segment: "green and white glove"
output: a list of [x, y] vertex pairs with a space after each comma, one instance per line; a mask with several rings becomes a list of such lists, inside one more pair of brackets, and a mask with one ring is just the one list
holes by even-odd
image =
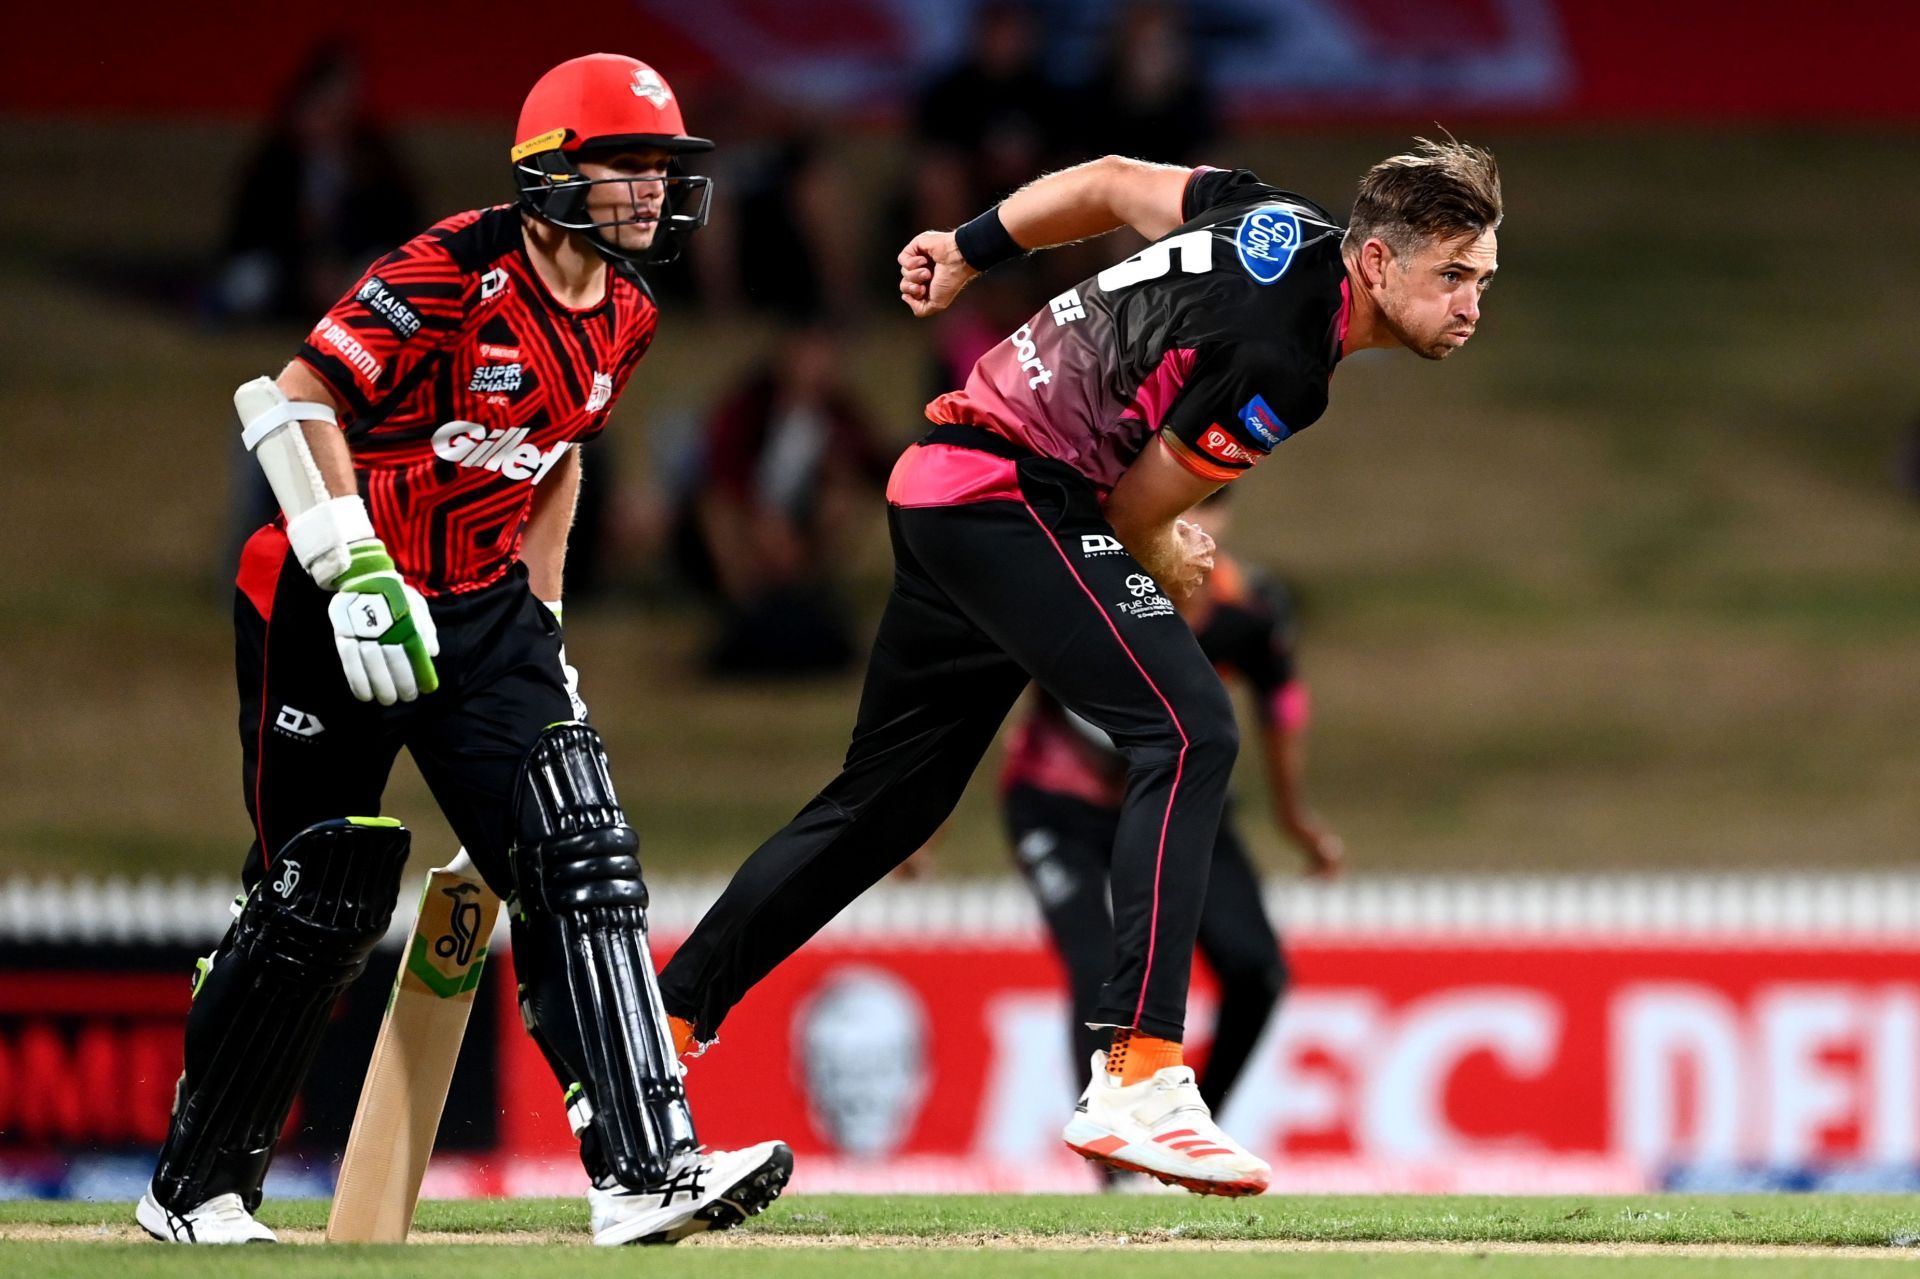
[[376, 701], [384, 706], [413, 701], [439, 687], [432, 659], [439, 651], [437, 632], [424, 598], [400, 577], [382, 542], [376, 538], [350, 543], [348, 568], [330, 585], [336, 593], [328, 605], [342, 667], [353, 695], [360, 701]]

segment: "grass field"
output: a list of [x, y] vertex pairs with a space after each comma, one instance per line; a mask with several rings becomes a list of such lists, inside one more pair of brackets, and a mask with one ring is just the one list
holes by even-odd
[[[602, 1253], [561, 1246], [586, 1242], [584, 1204], [574, 1200], [429, 1202], [422, 1206], [413, 1245], [398, 1248], [199, 1250], [161, 1248], [136, 1234], [127, 1204], [0, 1203], [0, 1273], [25, 1275], [226, 1276], [339, 1273], [368, 1276], [509, 1273], [529, 1276], [621, 1272], [826, 1276], [1065, 1275], [1124, 1256], [1127, 1275], [1190, 1276], [1202, 1251], [1206, 1276], [1687, 1276], [1816, 1276], [1920, 1257], [1920, 1202], [1911, 1197], [1380, 1198], [1266, 1198], [1233, 1202], [1157, 1196], [899, 1197], [802, 1196], [787, 1199], [744, 1229], [668, 1251]], [[268, 1205], [262, 1216], [292, 1243], [317, 1243], [327, 1207], [322, 1201]]]
[[[1330, 414], [1244, 483], [1232, 545], [1291, 576], [1304, 602], [1303, 670], [1314, 686], [1311, 797], [1363, 869], [1393, 871], [1906, 865], [1920, 824], [1920, 688], [1920, 518], [1889, 472], [1920, 403], [1909, 351], [1920, 240], [1865, 232], [1920, 219], [1907, 136], [1773, 132], [1582, 136], [1491, 131], [1509, 187], [1500, 279], [1475, 345], [1441, 370], [1411, 358], [1357, 358], [1338, 375]], [[0, 135], [0, 165], [18, 173], [110, 168], [127, 190], [181, 192], [130, 215], [117, 201], [73, 202], [57, 184], [16, 183], [0, 195], [0, 506], [9, 513], [13, 553], [0, 558], [0, 699], [12, 730], [0, 737], [0, 859], [9, 869], [232, 872], [248, 834], [239, 794], [223, 527], [231, 454], [230, 387], [284, 359], [298, 333], [209, 330], [180, 298], [213, 253], [242, 133], [232, 128], [121, 125]], [[707, 685], [693, 675], [700, 617], [636, 562], [613, 597], [569, 609], [569, 646], [655, 872], [730, 868], [835, 771], [858, 693], [854, 677], [779, 689]], [[708, 404], [767, 336], [765, 323], [672, 307], [613, 424], [630, 495], [658, 471], [658, 442]], [[917, 430], [928, 333], [878, 307], [854, 334], [846, 370], [894, 439]], [[1235, 143], [1227, 156], [1337, 205], [1362, 167], [1402, 133]], [[499, 198], [498, 137], [470, 127], [410, 133], [430, 209]], [[1003, 872], [1009, 864], [989, 786], [975, 785], [947, 835], [942, 862], [955, 873]], [[885, 265], [893, 248], [861, 228], [905, 158], [882, 139], [851, 139], [848, 218]], [[423, 786], [403, 763], [388, 802], [434, 858], [452, 846]], [[1248, 835], [1271, 867], [1294, 864], [1260, 814], [1253, 750], [1242, 761]], [[876, 535], [851, 567], [869, 617], [887, 559]]]

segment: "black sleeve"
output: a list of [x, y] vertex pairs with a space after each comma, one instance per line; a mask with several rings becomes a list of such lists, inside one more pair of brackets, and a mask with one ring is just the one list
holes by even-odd
[[1181, 463], [1200, 477], [1225, 482], [1239, 477], [1292, 433], [1284, 416], [1288, 403], [1282, 389], [1298, 385], [1300, 378], [1281, 353], [1253, 341], [1213, 346], [1200, 354], [1194, 369], [1161, 424], [1161, 436]]
[[1286, 193], [1264, 183], [1252, 171], [1244, 169], [1218, 169], [1204, 166], [1195, 169], [1189, 178], [1183, 196], [1182, 213], [1184, 221], [1189, 221], [1218, 206], [1246, 202], [1251, 203], [1286, 197]]
[[1296, 678], [1292, 613], [1282, 589], [1259, 582], [1243, 597], [1217, 606], [1201, 644], [1211, 662], [1236, 669], [1256, 693], [1255, 704], [1261, 723], [1268, 724], [1274, 719], [1274, 697]]

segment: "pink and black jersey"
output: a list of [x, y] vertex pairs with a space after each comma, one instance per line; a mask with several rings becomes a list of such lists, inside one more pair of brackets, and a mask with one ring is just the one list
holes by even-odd
[[1188, 469], [1210, 480], [1229, 481], [1323, 414], [1348, 315], [1340, 224], [1309, 199], [1266, 185], [1248, 170], [1196, 169], [1184, 190], [1182, 227], [1056, 298], [975, 364], [964, 389], [941, 396], [926, 407], [931, 421], [985, 427], [1035, 452], [1068, 463], [1103, 491], [1114, 484], [1157, 432]]
[[614, 401], [653, 338], [658, 312], [642, 279], [630, 267], [609, 265], [605, 298], [595, 307], [577, 310], [559, 304], [540, 280], [524, 247], [519, 210], [503, 205], [449, 217], [378, 261], [309, 334], [298, 356], [328, 383], [344, 406], [341, 419], [374, 525], [405, 578], [428, 596], [473, 592], [499, 579], [517, 559], [535, 490], [569, 449], [600, 434]]

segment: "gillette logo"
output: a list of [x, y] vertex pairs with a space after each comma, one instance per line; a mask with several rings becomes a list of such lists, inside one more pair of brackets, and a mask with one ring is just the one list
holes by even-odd
[[491, 430], [478, 423], [457, 420], [440, 427], [432, 437], [433, 451], [439, 458], [465, 468], [480, 468], [496, 472], [511, 480], [528, 480], [537, 485], [571, 446], [571, 441], [562, 441], [544, 452], [527, 442], [531, 428], [508, 428]]

